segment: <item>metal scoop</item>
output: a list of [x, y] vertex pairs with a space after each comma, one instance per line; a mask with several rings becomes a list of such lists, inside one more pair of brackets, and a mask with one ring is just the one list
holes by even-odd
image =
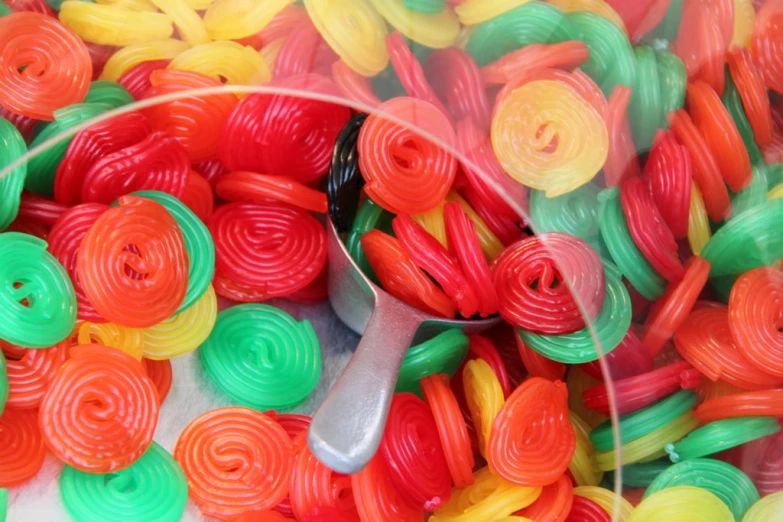
[[437, 317], [410, 306], [390, 295], [367, 278], [349, 255], [330, 219], [326, 225], [329, 251], [328, 282], [330, 303], [338, 317], [353, 330], [363, 336], [347, 366], [314, 416], [308, 433], [308, 443], [314, 455], [323, 463], [337, 472], [351, 474], [360, 471], [371, 459], [379, 447], [400, 368], [406, 352], [411, 345], [430, 338], [449, 328], [460, 328], [467, 332], [479, 332], [499, 323], [499, 317], [480, 320], [450, 320]]

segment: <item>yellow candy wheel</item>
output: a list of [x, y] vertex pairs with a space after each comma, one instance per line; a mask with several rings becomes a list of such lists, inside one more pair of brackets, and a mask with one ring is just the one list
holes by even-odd
[[507, 172], [519, 182], [533, 189], [545, 191], [547, 197], [556, 197], [569, 192], [591, 181], [603, 166], [608, 153], [608, 132], [601, 115], [571, 87], [563, 83], [550, 80], [538, 80], [521, 85], [512, 91], [497, 105], [493, 119], [491, 136], [493, 148], [501, 164]]
[[644, 499], [629, 518], [629, 522], [733, 522], [734, 518], [729, 508], [714, 494], [704, 489], [690, 486], [678, 486], [664, 489]]
[[572, 411], [569, 411], [569, 418], [574, 429], [576, 437], [576, 448], [569, 469], [576, 482], [577, 486], [597, 486], [601, 481], [605, 473], [599, 470], [595, 458], [595, 451], [592, 443], [589, 438], [589, 432], [592, 430], [588, 423]]
[[467, 405], [476, 428], [480, 454], [485, 455], [492, 428], [494, 421], [505, 402], [502, 388], [494, 372], [486, 361], [482, 359], [477, 359], [466, 362], [463, 372], [463, 383]]
[[[608, 513], [612, 518], [613, 522], [629, 522], [634, 510], [633, 505], [623, 497], [610, 490], [601, 487], [585, 486], [574, 488], [574, 494], [588, 499], [596, 503]], [[658, 522], [664, 522], [663, 518]]]
[[780, 520], [783, 512], [783, 491], [780, 491], [766, 496], [753, 504], [743, 517], [742, 522], [776, 522]]
[[459, 36], [460, 32], [460, 24], [458, 18], [449, 7], [445, 7], [439, 14], [429, 15], [415, 12], [406, 8], [403, 0], [370, 0], [371, 4], [386, 20], [390, 24], [401, 33], [417, 43], [434, 48], [445, 48], [454, 44]]
[[131, 11], [115, 5], [103, 5], [71, 0], [62, 3], [59, 15], [60, 21], [72, 30], [85, 41], [103, 45], [116, 46], [123, 46], [160, 40], [170, 37], [173, 33], [172, 19], [166, 14], [148, 11]]
[[122, 48], [113, 54], [108, 60], [100, 77], [101, 80], [117, 81], [125, 72], [142, 62], [155, 60], [172, 59], [190, 47], [187, 43], [179, 40], [169, 39], [133, 45]]
[[688, 225], [688, 239], [692, 252], [698, 256], [711, 237], [711, 232], [709, 219], [701, 193], [696, 183], [692, 182], [690, 206]]
[[464, 25], [474, 25], [484, 22], [531, 1], [532, 0], [466, 0], [455, 7], [455, 12]]
[[101, 323], [83, 322], [77, 329], [77, 341], [79, 345], [96, 344], [118, 349], [130, 355], [140, 362], [144, 353], [144, 337], [141, 329], [127, 327], [112, 323]]
[[271, 75], [261, 55], [251, 47], [230, 41], [217, 41], [193, 47], [183, 52], [174, 58], [169, 65], [169, 69], [181, 70], [197, 72], [220, 80], [225, 79], [229, 85], [253, 85], [265, 83], [270, 80]]
[[211, 284], [205, 293], [192, 306], [180, 313], [154, 326], [141, 330], [144, 340], [144, 357], [153, 360], [164, 360], [190, 352], [199, 347], [209, 336], [215, 324], [218, 311], [216, 294]]
[[193, 46], [208, 43], [210, 40], [206, 27], [202, 19], [196, 11], [188, 5], [187, 0], [151, 0], [155, 5], [158, 8], [172, 19], [183, 39]]
[[255, 34], [261, 30], [281, 11], [289, 5], [294, 3], [294, 0], [216, 0], [209, 5], [204, 16], [204, 21], [210, 37], [215, 40], [228, 40], [244, 38]]

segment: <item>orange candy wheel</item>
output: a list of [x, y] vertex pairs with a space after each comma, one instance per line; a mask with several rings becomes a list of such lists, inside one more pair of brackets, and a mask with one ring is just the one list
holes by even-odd
[[42, 467], [46, 451], [39, 429], [37, 419], [37, 410], [18, 410], [7, 408], [0, 418], [0, 488], [6, 488], [22, 484], [33, 478]]
[[533, 377], [521, 384], [510, 396], [494, 421], [487, 451], [487, 461], [493, 473], [512, 483], [524, 486], [545, 486], [555, 483], [567, 470], [576, 449], [576, 437], [568, 416], [568, 392], [565, 384], [559, 381], [553, 382], [543, 378]]
[[41, 405], [39, 417], [41, 431], [45, 444], [56, 457], [74, 468], [90, 473], [108, 473], [126, 468], [138, 459], [151, 444], [158, 420], [160, 403], [157, 390], [140, 363], [124, 352], [96, 344], [78, 346], [71, 349], [71, 358], [59, 369]]
[[736, 47], [728, 55], [728, 65], [733, 79], [742, 100], [742, 104], [754, 134], [755, 140], [761, 147], [769, 145], [773, 138], [773, 124], [768, 93], [762, 76], [753, 59], [751, 52], [744, 48]]
[[262, 204], [272, 201], [278, 201], [286, 203], [314, 212], [325, 214], [328, 210], [326, 194], [287, 177], [268, 175], [244, 171], [239, 171], [226, 174], [219, 179], [215, 186], [215, 193], [227, 201], [237, 201]]
[[67, 339], [52, 347], [43, 349], [24, 349], [0, 340], [0, 347], [6, 358], [7, 373], [9, 384], [9, 394], [7, 402], [7, 406], [11, 408], [25, 409], [38, 408], [51, 382], [60, 366], [67, 360], [71, 342]]
[[776, 377], [783, 378], [783, 334], [780, 330], [783, 325], [783, 272], [772, 268], [761, 267], [747, 272], [739, 277], [732, 288], [729, 300], [729, 325], [732, 335], [744, 356], [759, 369]]
[[157, 389], [161, 405], [164, 402], [171, 388], [173, 377], [171, 364], [169, 360], [154, 360], [143, 358], [141, 362], [147, 374], [154, 384]]
[[0, 61], [3, 65], [0, 75], [0, 105], [13, 113], [35, 119], [50, 121], [54, 120], [53, 112], [65, 106], [81, 102], [87, 94], [92, 76], [92, 63], [87, 47], [77, 35], [54, 18], [39, 13], [19, 12], [0, 17]]
[[178, 224], [164, 206], [152, 200], [131, 196], [122, 196], [119, 201], [119, 206], [108, 209], [99, 217], [83, 239], [77, 255], [77, 271], [85, 293], [99, 314], [107, 320], [125, 326], [140, 328], [152, 326], [168, 318], [178, 310], [187, 293], [189, 259]]
[[382, 455], [377, 454], [364, 469], [351, 477], [354, 498], [360, 518], [363, 522], [376, 521], [407, 521], [420, 520], [424, 517], [422, 510], [414, 508], [404, 501], [393, 484]]
[[516, 513], [516, 515], [535, 521], [558, 521], [565, 520], [571, 510], [574, 500], [573, 485], [568, 475], [564, 474], [554, 483], [543, 488], [541, 494], [535, 502], [526, 508]]
[[719, 420], [738, 417], [753, 416], [783, 417], [783, 389], [773, 389], [769, 390], [752, 391], [707, 399], [697, 407], [693, 414], [702, 425]]
[[783, 24], [783, 0], [767, 0], [757, 12], [751, 43], [753, 55], [763, 74], [766, 86], [783, 95], [783, 32], [780, 28]]
[[189, 495], [207, 515], [222, 518], [233, 518], [253, 510], [265, 510], [275, 506], [288, 494], [292, 463], [292, 442], [285, 430], [271, 417], [251, 409], [239, 407], [230, 407], [213, 410], [199, 417], [189, 424], [182, 433], [175, 447], [174, 456], [181, 466], [188, 480]]

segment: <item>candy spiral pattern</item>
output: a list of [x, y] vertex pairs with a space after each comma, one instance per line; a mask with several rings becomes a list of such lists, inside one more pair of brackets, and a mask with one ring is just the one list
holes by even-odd
[[334, 519], [339, 520], [342, 514], [349, 520], [355, 520], [355, 514], [353, 518], [348, 517], [355, 509], [351, 494], [351, 476], [341, 475], [330, 469], [315, 458], [306, 443], [304, 434], [301, 434], [294, 439], [294, 445], [301, 444], [294, 461], [291, 474], [291, 505], [293, 513], [298, 520], [309, 520], [309, 515], [313, 510], [330, 509], [337, 511]]
[[143, 340], [143, 351], [144, 357], [154, 360], [163, 360], [172, 358], [195, 350], [208, 338], [215, 324], [218, 312], [217, 296], [211, 284], [200, 298], [190, 307], [155, 325], [139, 330]]
[[220, 389], [240, 404], [259, 409], [289, 409], [304, 400], [315, 389], [321, 374], [320, 344], [309, 321], [298, 322], [283, 310], [264, 304], [245, 304], [232, 307], [219, 313], [214, 328], [199, 350], [200, 358], [207, 373]]
[[163, 205], [175, 220], [181, 232], [189, 261], [188, 288], [184, 301], [177, 311], [179, 313], [185, 311], [203, 297], [209, 288], [214, 275], [215, 253], [215, 248], [212, 236], [204, 222], [181, 201], [172, 195], [157, 191], [139, 191], [132, 195], [151, 200]]
[[208, 226], [216, 247], [215, 289], [219, 295], [239, 301], [258, 301], [289, 294], [305, 287], [317, 277], [326, 262], [327, 249], [324, 229], [316, 219], [301, 209], [281, 204], [260, 205], [245, 203], [230, 203], [220, 207], [209, 219]]
[[[493, 280], [499, 299], [499, 314], [513, 325], [526, 331], [549, 334], [567, 334], [583, 328], [586, 320], [594, 320], [602, 309], [605, 293], [605, 281], [600, 259], [593, 249], [581, 239], [562, 233], [552, 232], [521, 240], [504, 251], [492, 264]], [[583, 318], [577, 303], [581, 303], [589, 317]]]
[[46, 451], [39, 429], [37, 421], [37, 412], [33, 410], [18, 410], [9, 408], [0, 417], [0, 461], [0, 487], [5, 488], [20, 485], [32, 479], [42, 467]]
[[[293, 27], [289, 35], [281, 41], [273, 59], [265, 53], [265, 60], [273, 63], [272, 76], [277, 80], [281, 80], [298, 75], [314, 73], [320, 77], [327, 77], [331, 71], [331, 65], [338, 57], [323, 39], [310, 19], [306, 19]], [[267, 53], [276, 52], [273, 50], [267, 49]]]
[[100, 103], [108, 105], [115, 109], [133, 103], [134, 99], [128, 91], [123, 86], [116, 82], [102, 81], [93, 81], [90, 85], [88, 93], [84, 100], [84, 103]]
[[692, 182], [692, 163], [690, 155], [687, 149], [679, 144], [671, 131], [665, 131], [657, 135], [644, 170], [643, 176], [648, 185], [655, 203], [664, 221], [672, 233], [675, 239], [682, 239], [687, 236]]
[[189, 424], [181, 434], [175, 448], [174, 457], [181, 466], [188, 480], [188, 493], [206, 515], [221, 517], [236, 517], [251, 509], [268, 509], [278, 504], [288, 492], [291, 473], [293, 448], [289, 436], [277, 422], [268, 416], [253, 410], [237, 407], [215, 409], [199, 417]]
[[688, 486], [677, 486], [662, 490], [646, 498], [632, 513], [629, 522], [651, 522], [659, 520], [665, 520], [673, 522], [731, 522], [735, 519], [730, 509], [721, 499], [711, 492], [700, 487]]
[[328, 209], [330, 217], [338, 232], [346, 232], [350, 230], [356, 216], [356, 208], [361, 189], [364, 184], [364, 179], [359, 171], [357, 143], [360, 130], [368, 115], [359, 113], [348, 121], [338, 135], [334, 147], [327, 182]]
[[593, 501], [584, 497], [575, 495], [572, 504], [572, 508], [564, 522], [612, 522], [611, 516], [599, 505]]
[[620, 201], [629, 231], [636, 245], [655, 270], [669, 281], [681, 279], [684, 274], [684, 269], [679, 258], [678, 248], [673, 235], [660, 213], [647, 184], [641, 177], [627, 178], [621, 186], [620, 195]]
[[370, 115], [360, 130], [358, 144], [360, 170], [366, 182], [365, 190], [370, 197], [385, 209], [395, 213], [417, 214], [429, 211], [444, 199], [456, 177], [457, 161], [443, 149], [418, 135], [415, 129], [426, 132], [452, 145], [455, 140], [453, 128], [444, 113], [429, 103], [413, 98], [402, 97], [391, 99], [380, 106], [379, 111], [404, 121], [410, 128], [403, 127], [383, 117]]
[[438, 373], [447, 375], [452, 379], [468, 353], [469, 340], [460, 329], [452, 328], [430, 339], [409, 348], [403, 361], [396, 387], [397, 392], [411, 392], [421, 395], [420, 380], [424, 377]]
[[126, 353], [138, 361], [142, 359], [144, 348], [144, 337], [141, 329], [126, 327], [112, 323], [98, 323], [84, 322], [77, 326], [76, 340], [78, 344], [82, 345], [93, 344], [93, 343], [111, 348], [115, 348]]
[[[21, 196], [27, 172], [27, 164], [25, 163], [0, 179], [0, 199], [3, 203], [0, 207], [0, 231], [5, 230], [17, 217], [21, 200]], [[27, 146], [23, 137], [14, 125], [0, 116], [0, 165], [9, 165], [27, 151]]]
[[75, 519], [90, 522], [120, 518], [169, 522], [179, 521], [184, 512], [187, 500], [187, 481], [181, 467], [168, 452], [153, 441], [148, 450], [131, 466], [110, 475], [86, 473], [69, 466], [64, 467], [59, 480], [60, 493], [62, 497], [67, 511]]
[[46, 198], [29, 193], [23, 193], [19, 205], [18, 217], [37, 221], [47, 226], [51, 227], [57, 220], [68, 208], [64, 205], [58, 203]]
[[781, 427], [776, 418], [772, 417], [742, 417], [716, 421], [702, 426], [692, 432], [675, 444], [667, 444], [665, 450], [672, 462], [676, 463], [693, 459], [720, 452], [781, 431]]
[[214, 210], [215, 202], [215, 196], [211, 186], [207, 180], [195, 171], [191, 170], [186, 187], [181, 200], [201, 221], [206, 223]]
[[392, 215], [374, 202], [371, 198], [367, 197], [360, 207], [346, 240], [346, 248], [353, 259], [362, 271], [365, 274], [372, 280], [377, 283], [378, 279], [368, 261], [361, 243], [361, 238], [368, 232], [376, 228], [382, 228], [386, 225], [390, 225]]
[[251, 47], [241, 45], [232, 41], [214, 41], [189, 48], [174, 56], [167, 69], [196, 72], [219, 80], [224, 77], [227, 84], [236, 85], [253, 85], [267, 83], [271, 76], [261, 55]]
[[[598, 470], [595, 461], [595, 450], [588, 436], [592, 428], [588, 423], [572, 411], [569, 411], [569, 419], [574, 430], [576, 438], [576, 445], [574, 455], [569, 466], [569, 471], [574, 478], [576, 486], [595, 486], [600, 483], [604, 475], [603, 471]], [[574, 496], [574, 503], [577, 499]]]
[[436, 424], [430, 409], [421, 399], [410, 393], [395, 394], [391, 403], [388, 419], [379, 451], [383, 455], [393, 482], [402, 496], [413, 506], [421, 507], [428, 511], [434, 511], [450, 499], [450, 474], [439, 438]]
[[446, 115], [450, 114], [430, 85], [418, 60], [409, 47], [402, 35], [397, 31], [386, 36], [386, 43], [392, 66], [401, 84], [409, 96], [430, 103]]
[[216, 0], [206, 2], [205, 6], [193, 7], [199, 9], [206, 9], [204, 20], [210, 37], [214, 40], [226, 40], [247, 37], [259, 32], [267, 26], [277, 14], [294, 1], [290, 0], [264, 0], [248, 4], [234, 2], [230, 0]]
[[739, 277], [732, 288], [729, 300], [729, 326], [733, 337], [744, 356], [758, 368], [774, 376], [783, 378], [783, 343], [778, 329], [783, 312], [783, 273], [775, 269], [762, 267], [746, 272]]
[[427, 58], [424, 69], [426, 77], [439, 99], [443, 100], [455, 121], [470, 119], [482, 132], [486, 132], [490, 129], [491, 109], [480, 71], [472, 57], [462, 49], [451, 48], [435, 51]]
[[574, 454], [576, 443], [575, 433], [568, 419], [568, 394], [565, 384], [561, 382], [552, 382], [542, 378], [534, 377], [521, 384], [511, 395], [495, 420], [487, 450], [488, 463], [493, 472], [512, 483], [524, 486], [542, 486], [552, 484], [563, 474], [568, 467]]
[[462, 375], [462, 380], [467, 407], [477, 435], [479, 452], [485, 456], [495, 420], [505, 401], [503, 390], [497, 377], [488, 363], [482, 359], [466, 361]]
[[485, 467], [475, 473], [475, 483], [462, 489], [454, 490], [450, 501], [430, 517], [430, 522], [469, 522], [477, 520], [496, 520], [501, 517], [508, 516], [534, 503], [541, 496], [542, 487], [523, 487], [513, 484], [490, 472], [489, 468]]
[[70, 30], [53, 18], [37, 13], [14, 13], [0, 18], [0, 56], [6, 65], [0, 78], [0, 105], [14, 113], [41, 120], [52, 121], [54, 111], [61, 107], [81, 102], [87, 94], [92, 73], [92, 64], [85, 44]]
[[442, 374], [434, 374], [421, 379], [421, 387], [425, 400], [430, 407], [437, 426], [440, 440], [452, 480], [456, 488], [463, 488], [475, 482], [472, 472], [474, 464], [474, 459], [466, 424], [456, 398], [448, 385], [448, 375]]
[[49, 450], [58, 458], [70, 466], [88, 473], [109, 473], [126, 468], [138, 459], [150, 445], [157, 425], [160, 405], [157, 391], [141, 364], [123, 352], [95, 344], [78, 346], [71, 349], [71, 358], [58, 371], [40, 407], [39, 420], [42, 436]]
[[[234, 108], [225, 126], [221, 143], [220, 157], [226, 168], [232, 171], [243, 170], [281, 176], [286, 176], [303, 183], [313, 181], [326, 173], [329, 167], [332, 150], [337, 136], [351, 116], [350, 110], [346, 107], [318, 101], [282, 95], [252, 94], [243, 98]], [[307, 74], [294, 76], [274, 82], [278, 87], [336, 94], [336, 86], [320, 75]], [[259, 148], [257, 143], [265, 143], [265, 147]]]
[[774, 128], [770, 110], [770, 104], [761, 71], [756, 65], [750, 50], [735, 47], [728, 55], [728, 64], [732, 79], [739, 93], [745, 113], [752, 128], [754, 137], [759, 146], [766, 146], [772, 142]]
[[110, 204], [121, 196], [139, 190], [155, 190], [168, 193], [178, 198], [182, 197], [190, 171], [188, 155], [183, 146], [170, 134], [155, 130], [140, 142], [105, 156], [94, 162], [84, 176], [84, 183], [82, 187], [82, 201], [87, 202], [95, 202]]
[[530, 220], [539, 232], [563, 232], [581, 239], [598, 251], [600, 240], [600, 232], [598, 216], [599, 208], [597, 196], [600, 190], [596, 185], [589, 183], [563, 195], [552, 198], [548, 197], [541, 191], [531, 191], [530, 204]]
[[773, 376], [759, 369], [748, 360], [737, 346], [731, 335], [728, 310], [724, 305], [699, 308], [693, 311], [674, 335], [674, 344], [679, 353], [705, 376], [714, 381], [720, 379], [746, 390], [760, 390], [775, 387], [781, 383], [781, 379]]
[[136, 100], [140, 100], [146, 91], [151, 87], [150, 76], [152, 72], [157, 70], [166, 69], [171, 59], [161, 59], [159, 60], [150, 60], [141, 62], [130, 68], [121, 75], [116, 81], [123, 86]]
[[104, 69], [99, 78], [103, 80], [117, 81], [134, 67], [145, 62], [159, 60], [171, 60], [189, 48], [188, 44], [180, 40], [169, 39], [152, 42], [127, 46], [119, 50], [111, 56], [105, 65]]
[[574, 489], [575, 501], [577, 497], [585, 498], [595, 503], [608, 513], [610, 519], [619, 522], [628, 522], [634, 509], [632, 505], [620, 495], [609, 489], [591, 486], [580, 486]]
[[144, 358], [142, 364], [147, 374], [153, 382], [158, 392], [161, 404], [164, 402], [171, 388], [172, 382], [172, 369], [171, 364], [168, 360], [156, 361]]
[[143, 43], [165, 39], [171, 36], [173, 32], [172, 20], [168, 15], [150, 11], [139, 11], [129, 10], [117, 5], [87, 3], [70, 0], [66, 0], [61, 6], [59, 13], [59, 18], [64, 25], [72, 30], [87, 42], [120, 47], [134, 44]]
[[357, 509], [361, 520], [369, 521], [374, 520], [414, 520], [423, 517], [423, 510], [415, 508], [405, 501], [393, 483], [387, 466], [381, 454], [377, 454], [366, 467], [358, 473], [351, 476], [352, 490]]
[[67, 272], [54, 256], [47, 252], [45, 241], [35, 237], [16, 232], [0, 233], [0, 272], [7, 282], [0, 297], [0, 311], [4, 319], [0, 324], [0, 338], [16, 345], [33, 348], [49, 347], [65, 339], [72, 332], [76, 319], [76, 295]]
[[364, 76], [373, 76], [384, 70], [388, 63], [388, 55], [384, 41], [386, 30], [385, 21], [367, 0], [358, 0], [349, 4], [333, 0], [306, 0], [304, 4], [310, 19], [324, 39], [329, 45], [351, 69]]
[[572, 88], [560, 82], [549, 80], [537, 80], [522, 85], [509, 92], [496, 106], [491, 135], [493, 148], [501, 164], [508, 173], [520, 183], [534, 189], [545, 191], [548, 197], [555, 197], [567, 193], [590, 181], [602, 167], [608, 154], [608, 132], [602, 116]]
[[370, 265], [386, 291], [411, 305], [433, 314], [453, 319], [456, 313], [456, 306], [446, 294], [431, 281], [413, 261], [396, 238], [378, 230], [373, 230], [361, 236], [361, 246]]
[[[184, 98], [148, 108], [144, 112], [154, 129], [165, 132], [177, 139], [187, 152], [191, 162], [199, 162], [217, 159], [223, 128], [238, 100], [235, 94], [228, 93], [205, 96]], [[150, 86], [142, 95], [142, 100], [189, 90], [222, 86], [219, 80], [196, 72], [165, 69], [152, 71], [149, 76]]]
[[395, 234], [403, 248], [415, 263], [433, 277], [458, 307], [462, 316], [468, 318], [477, 313], [478, 309], [478, 298], [475, 292], [460, 269], [457, 259], [431, 235], [406, 214], [401, 214], [393, 219], [392, 224]]
[[224, 175], [215, 185], [215, 191], [219, 197], [227, 201], [243, 201], [249, 203], [263, 204], [272, 201], [278, 201], [301, 208], [305, 210], [322, 214], [327, 212], [327, 199], [326, 194], [286, 177], [261, 174], [243, 171], [238, 171]]
[[187, 293], [189, 261], [182, 234], [176, 221], [163, 205], [151, 200], [132, 196], [123, 196], [119, 201], [119, 205], [104, 212], [87, 232], [77, 253], [77, 272], [86, 295], [99, 314], [107, 320], [121, 325], [140, 328], [154, 325], [166, 319], [179, 309]]
[[[523, 520], [564, 520], [570, 514], [573, 501], [573, 486], [569, 477], [565, 473], [553, 484], [543, 487], [542, 492], [538, 499], [531, 505], [518, 513], [524, 516]], [[512, 516], [510, 522], [515, 520]]]
[[189, 5], [188, 0], [151, 0], [151, 3], [165, 14], [169, 16], [175, 25], [182, 39], [186, 41], [193, 46], [206, 43], [210, 41], [205, 24], [200, 15], [193, 6]]
[[751, 48], [753, 56], [761, 71], [767, 86], [779, 93], [783, 93], [783, 61], [781, 57], [783, 53], [783, 37], [779, 32], [780, 21], [783, 17], [783, 5], [777, 1], [767, 1], [758, 9], [751, 39]]
[[104, 157], [141, 142], [149, 135], [152, 129], [146, 117], [138, 112], [129, 112], [94, 125], [77, 134], [68, 145], [66, 153], [57, 168], [54, 180], [54, 197], [56, 201], [66, 205], [74, 205], [80, 202], [82, 197], [82, 188], [86, 174], [93, 164]]
[[21, 348], [0, 342], [5, 358], [5, 367], [8, 378], [8, 402], [4, 402], [0, 397], [0, 403], [4, 403], [11, 408], [26, 409], [37, 408], [44, 396], [55, 374], [59, 368], [68, 358], [68, 350], [72, 344], [66, 339], [50, 348]]

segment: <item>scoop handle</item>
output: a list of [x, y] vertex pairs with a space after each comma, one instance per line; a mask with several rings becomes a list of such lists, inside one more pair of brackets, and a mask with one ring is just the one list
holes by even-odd
[[323, 463], [339, 473], [352, 474], [364, 468], [378, 450], [381, 440], [400, 369], [405, 354], [422, 320], [411, 312], [411, 308], [388, 296], [379, 295], [374, 310], [359, 344], [345, 369], [313, 417], [308, 436], [308, 443], [313, 454]]

